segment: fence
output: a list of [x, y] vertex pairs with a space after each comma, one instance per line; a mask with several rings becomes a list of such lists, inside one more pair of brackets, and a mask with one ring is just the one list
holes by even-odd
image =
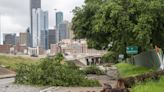
[[161, 68], [160, 67], [160, 60], [155, 50], [151, 50], [140, 54], [133, 57], [134, 63], [136, 65], [147, 67]]

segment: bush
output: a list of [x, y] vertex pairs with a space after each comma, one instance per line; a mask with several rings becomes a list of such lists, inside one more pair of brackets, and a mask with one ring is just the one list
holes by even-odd
[[89, 67], [87, 67], [82, 71], [86, 74], [91, 74], [104, 75], [106, 73], [104, 72], [94, 65], [93, 65]]
[[46, 58], [41, 60], [41, 63], [33, 65], [22, 64], [18, 67], [17, 72], [16, 80], [15, 82], [19, 84], [26, 84], [35, 85], [52, 86], [85, 86], [85, 87], [92, 86], [100, 86], [99, 82], [95, 80], [90, 80], [86, 79], [86, 78], [85, 74], [78, 69], [74, 67], [71, 66], [75, 66], [69, 63], [67, 63], [61, 64], [62, 58], [62, 57], [55, 56], [55, 58]]
[[117, 53], [113, 52], [109, 52], [103, 56], [102, 59], [105, 63], [114, 63], [114, 64], [118, 63], [117, 58]]

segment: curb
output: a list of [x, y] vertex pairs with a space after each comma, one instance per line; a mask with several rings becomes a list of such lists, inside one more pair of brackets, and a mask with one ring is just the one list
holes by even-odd
[[0, 75], [0, 79], [13, 78], [17, 75], [15, 74], [11, 74], [7, 75]]
[[[40, 92], [53, 92], [51, 91], [50, 90], [54, 89], [54, 87], [50, 87], [48, 88], [47, 88], [43, 90], [39, 91]], [[58, 88], [55, 88], [55, 90], [57, 90], [61, 87], [56, 87]]]

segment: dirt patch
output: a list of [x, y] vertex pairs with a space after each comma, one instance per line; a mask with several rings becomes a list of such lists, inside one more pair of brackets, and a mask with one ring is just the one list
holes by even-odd
[[6, 75], [15, 74], [15, 72], [14, 72], [2, 67], [0, 67], [0, 77], [2, 75]]

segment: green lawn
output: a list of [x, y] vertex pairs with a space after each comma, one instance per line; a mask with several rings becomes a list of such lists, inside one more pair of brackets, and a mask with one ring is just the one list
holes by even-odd
[[139, 84], [134, 87], [133, 87], [131, 91], [134, 92], [164, 92], [164, 77], [161, 77], [159, 81], [151, 81], [141, 84]]
[[[132, 92], [164, 92], [164, 77], [161, 77], [159, 81], [151, 81], [151, 80], [147, 82], [143, 83], [139, 83], [132, 88], [131, 91]], [[143, 67], [136, 66], [129, 64], [124, 63], [120, 63], [115, 66], [118, 68], [118, 69], [121, 76], [121, 77], [125, 78], [126, 77], [134, 76], [148, 72], [153, 71], [155, 70], [153, 69], [151, 69]]]
[[0, 55], [0, 65], [4, 65], [8, 68], [14, 70], [16, 69], [17, 65], [19, 65], [21, 63], [31, 64], [36, 63], [37, 60], [35, 60], [28, 58], [18, 57], [20, 56], [16, 57], [10, 56], [6, 56]]
[[136, 66], [130, 64], [124, 63], [120, 63], [114, 66], [116, 66], [117, 67], [121, 77], [125, 78], [126, 77], [134, 76], [148, 72], [153, 71], [153, 69], [148, 68], [144, 67]]

